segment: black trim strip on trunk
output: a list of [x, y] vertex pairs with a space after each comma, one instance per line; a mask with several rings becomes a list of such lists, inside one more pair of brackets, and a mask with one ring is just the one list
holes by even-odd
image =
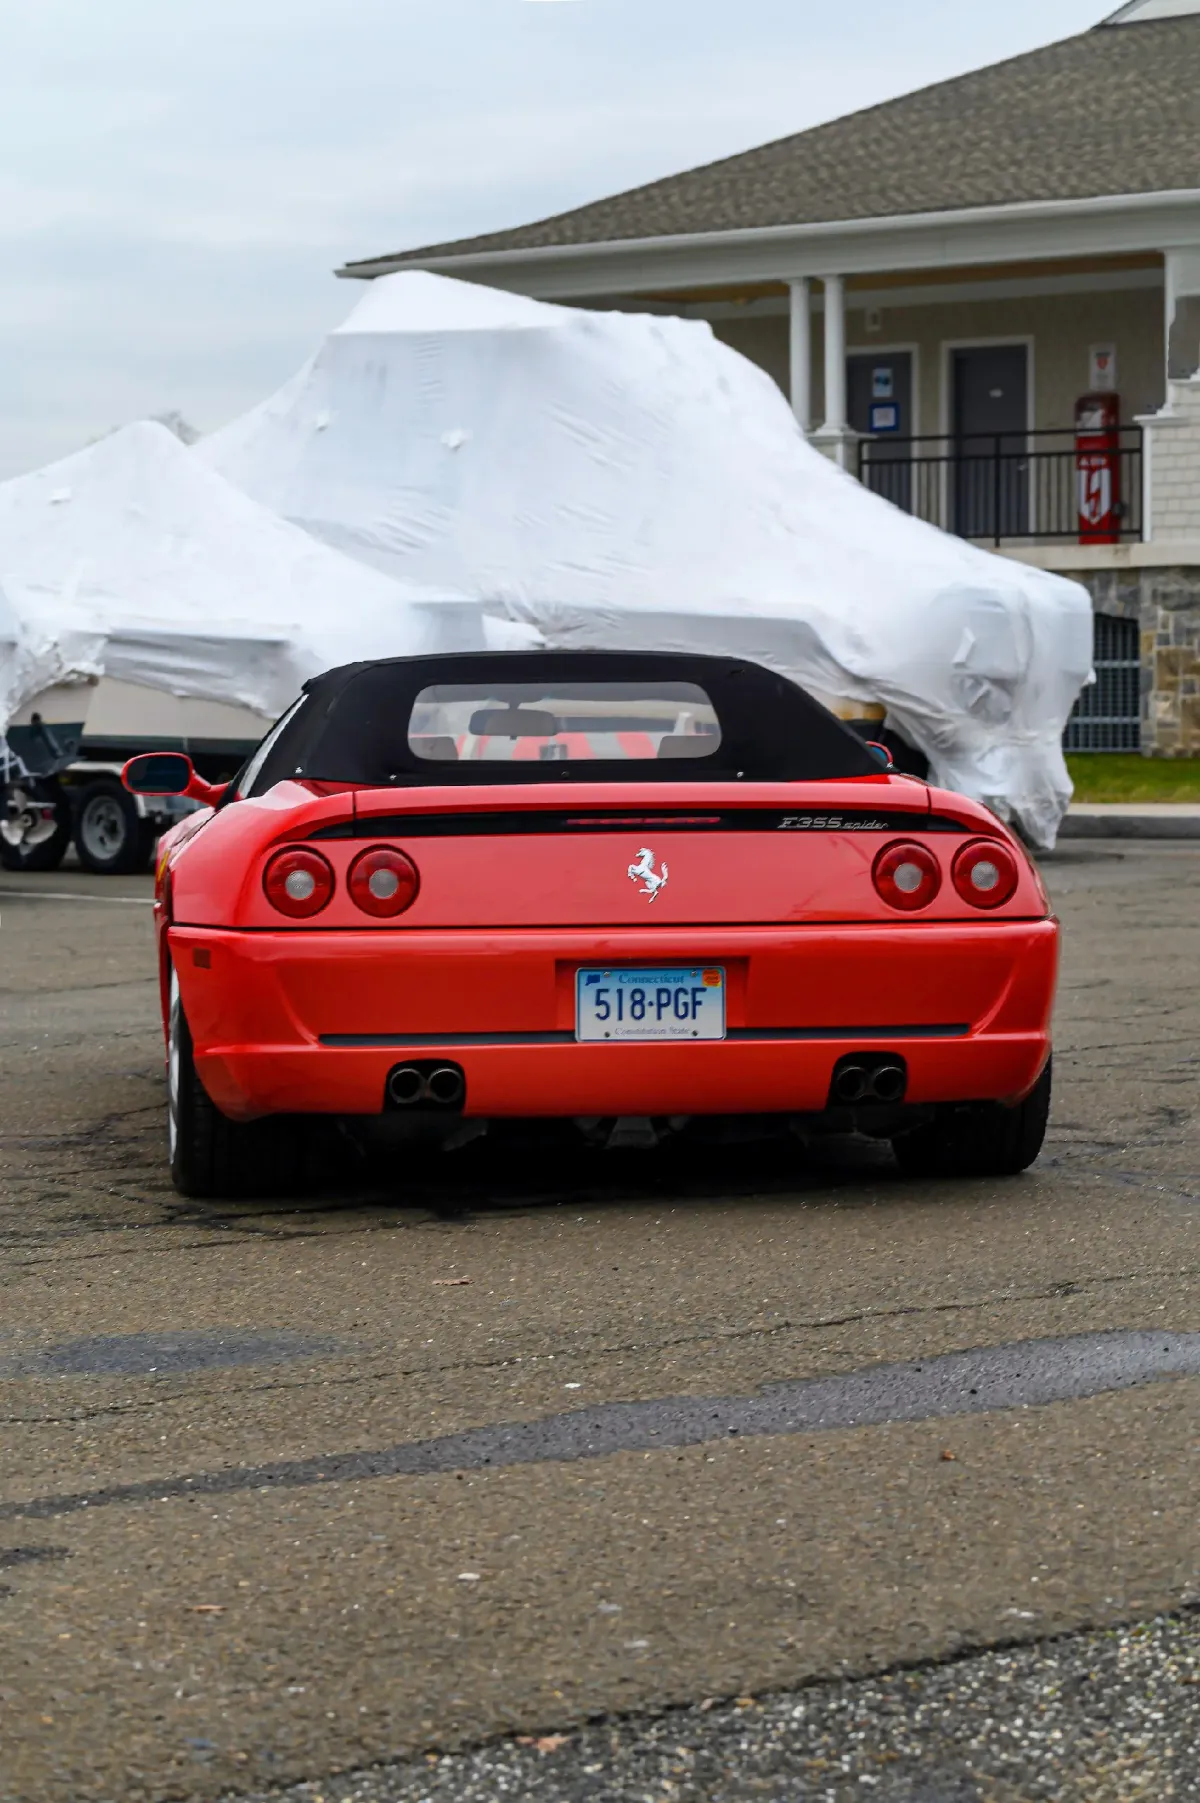
[[730, 1029], [727, 1038], [745, 1041], [787, 1042], [813, 1040], [864, 1039], [937, 1039], [966, 1037], [971, 1031], [969, 1024], [946, 1024], [886, 1026], [806, 1027], [791, 1029], [765, 1028], [750, 1028]]
[[949, 818], [916, 811], [798, 806], [790, 811], [778, 808], [720, 808], [594, 810], [524, 809], [416, 814], [405, 813], [369, 815], [316, 828], [307, 837], [311, 840], [364, 840], [386, 838], [540, 836], [595, 832], [738, 832], [799, 833], [828, 832], [978, 836], [980, 830]]
[[[603, 1042], [578, 1042], [573, 1030], [494, 1033], [402, 1034], [322, 1034], [318, 1042], [326, 1048], [387, 1049], [470, 1047], [514, 1047]], [[948, 1039], [965, 1037], [971, 1032], [968, 1024], [778, 1028], [733, 1028], [728, 1031], [724, 1041], [706, 1041], [697, 1043], [789, 1043], [810, 1041]], [[667, 1041], [617, 1041], [621, 1044], [692, 1044], [691, 1040]]]

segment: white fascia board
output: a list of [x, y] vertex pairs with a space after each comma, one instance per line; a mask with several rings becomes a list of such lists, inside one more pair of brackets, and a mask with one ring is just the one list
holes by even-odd
[[1200, 244], [1200, 188], [1047, 202], [1028, 202], [933, 213], [590, 244], [474, 253], [415, 260], [389, 258], [342, 268], [336, 273], [355, 280], [417, 267], [547, 299], [579, 299], [650, 291], [663, 287], [698, 287], [831, 274], [849, 275], [1016, 261], [1160, 251], [1173, 246]]
[[[851, 311], [875, 307], [893, 309], [1014, 299], [1024, 300], [1164, 289], [1164, 272], [1161, 266], [1128, 270], [1086, 272], [1040, 277], [991, 278], [973, 281], [928, 283], [906, 287], [855, 288], [847, 293], [846, 304]], [[788, 314], [789, 304], [785, 296], [770, 296], [745, 302], [686, 302], [687, 316], [715, 320], [753, 318]], [[680, 310], [676, 304], [641, 301], [631, 297], [628, 307], [675, 313]], [[811, 309], [818, 312], [823, 308], [823, 296], [818, 289], [811, 298]]]

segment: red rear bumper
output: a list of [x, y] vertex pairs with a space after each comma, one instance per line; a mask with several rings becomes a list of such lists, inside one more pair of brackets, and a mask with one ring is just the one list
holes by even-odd
[[[1047, 1056], [1057, 960], [1057, 923], [1035, 921], [868, 926], [642, 930], [328, 931], [232, 932], [177, 926], [168, 935], [202, 1080], [219, 1108], [236, 1119], [276, 1113], [374, 1114], [382, 1111], [387, 1073], [406, 1058], [447, 1057], [466, 1072], [468, 1115], [521, 1117], [809, 1112], [825, 1108], [834, 1064], [849, 1051], [890, 1051], [907, 1060], [910, 1103], [1020, 1098], [1034, 1085]], [[574, 1041], [575, 972], [580, 964], [722, 964], [728, 973], [727, 1040], [718, 1043], [580, 1044]]]

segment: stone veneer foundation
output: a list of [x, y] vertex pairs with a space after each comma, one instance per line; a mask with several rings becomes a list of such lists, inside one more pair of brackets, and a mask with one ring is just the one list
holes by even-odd
[[1142, 753], [1147, 756], [1175, 757], [1200, 755], [1200, 566], [1161, 566], [1070, 572], [1090, 591], [1095, 612], [1139, 622], [1141, 658]]

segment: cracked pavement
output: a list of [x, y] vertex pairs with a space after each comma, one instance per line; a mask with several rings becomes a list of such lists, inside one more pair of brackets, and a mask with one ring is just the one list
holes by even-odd
[[[976, 1350], [1020, 1382], [1033, 1341], [1066, 1364], [1086, 1346], [1179, 1346], [1200, 1330], [1197, 1093], [1200, 1076], [1200, 847], [1073, 842], [1044, 866], [1066, 928], [1050, 1139], [1025, 1179], [933, 1185], [899, 1179], [884, 1149], [841, 1144], [810, 1164], [783, 1147], [730, 1147], [698, 1157], [487, 1148], [333, 1183], [326, 1194], [247, 1204], [189, 1204], [168, 1187], [147, 881], [59, 874], [0, 879], [0, 1795], [5, 1803], [115, 1803], [256, 1795], [299, 1783], [296, 1799], [475, 1797], [887, 1798], [897, 1803], [1200, 1796], [1182, 1747], [1196, 1740], [1194, 1599], [1200, 1596], [1200, 1532], [1194, 1507], [1200, 1377], [1154, 1370], [1134, 1387], [1051, 1391], [949, 1416], [896, 1409], [849, 1426], [797, 1421], [701, 1438], [645, 1439], [705, 1397], [753, 1409], [784, 1385], [847, 1396], [878, 1365], [907, 1370]], [[402, 1470], [382, 1455], [458, 1437], [481, 1451], [456, 1466]], [[571, 1451], [570, 1419], [606, 1409], [625, 1440], [593, 1456]], [[523, 1461], [494, 1460], [481, 1428], [545, 1440]], [[1096, 1672], [1073, 1729], [1075, 1668]], [[693, 1763], [662, 1751], [677, 1731]]]

